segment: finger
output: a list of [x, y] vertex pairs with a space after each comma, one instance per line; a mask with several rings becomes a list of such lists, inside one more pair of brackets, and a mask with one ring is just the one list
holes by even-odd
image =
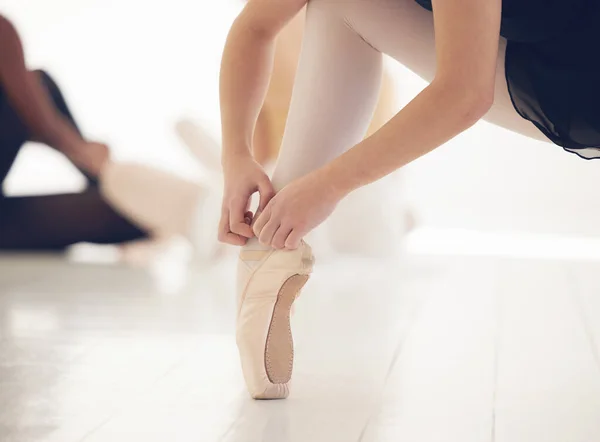
[[218, 241], [225, 242], [226, 235], [229, 233], [229, 212], [226, 207], [222, 207], [220, 220], [218, 226]]
[[248, 199], [240, 198], [231, 199], [229, 206], [229, 230], [233, 233], [243, 236], [247, 238], [252, 238], [254, 235], [250, 226], [245, 221], [245, 214], [247, 210]]
[[271, 246], [276, 249], [281, 249], [285, 248], [285, 244], [287, 239], [289, 235], [292, 231], [292, 227], [288, 226], [280, 225], [273, 237], [271, 242]]
[[268, 222], [270, 218], [270, 210], [267, 209], [261, 213], [260, 212], [256, 218], [255, 216], [255, 220], [252, 227], [253, 229], [254, 235], [258, 238], [263, 228]]
[[274, 219], [270, 219], [267, 223], [262, 229], [260, 233], [259, 240], [260, 243], [266, 246], [270, 246], [273, 238], [280, 225], [278, 221]]
[[225, 208], [222, 213], [218, 228], [218, 240], [223, 243], [240, 246], [245, 245], [247, 239], [229, 231], [229, 213]]
[[269, 202], [275, 195], [275, 191], [271, 182], [269, 178], [266, 178], [258, 184], [258, 188], [260, 199], [258, 211], [263, 211], [266, 207]]
[[295, 229], [287, 236], [287, 238], [285, 242], [285, 248], [290, 250], [294, 250], [298, 248], [300, 245], [303, 235], [299, 230]]
[[247, 225], [251, 226], [254, 214], [250, 211], [247, 211], [244, 216], [244, 220]]
[[246, 244], [248, 240], [248, 238], [229, 232], [224, 235], [224, 239], [219, 241], [224, 243], [236, 246], [242, 246]]
[[256, 236], [256, 231], [254, 228], [257, 221], [260, 217], [261, 217], [262, 213], [261, 211], [257, 210], [255, 214], [253, 216], [251, 224], [250, 224]]

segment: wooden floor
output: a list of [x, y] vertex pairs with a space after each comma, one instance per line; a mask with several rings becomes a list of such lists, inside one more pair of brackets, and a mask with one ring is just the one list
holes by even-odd
[[234, 300], [229, 261], [213, 268], [195, 269], [183, 288], [167, 290], [146, 272], [107, 265], [68, 264], [54, 257], [0, 257], [0, 442], [156, 442], [248, 442], [594, 442], [600, 440], [600, 262], [445, 256], [407, 256], [395, 265], [348, 259], [321, 263], [297, 304], [294, 322], [296, 357], [293, 392], [287, 401], [255, 402], [248, 398], [242, 381], [234, 339]]

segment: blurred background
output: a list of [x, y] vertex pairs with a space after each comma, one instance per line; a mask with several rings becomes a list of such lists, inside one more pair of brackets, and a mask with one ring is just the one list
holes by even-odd
[[[86, 264], [72, 265], [39, 255], [2, 255], [0, 267], [0, 441], [85, 441], [156, 440], [247, 441], [351, 441], [382, 441], [404, 436], [412, 440], [486, 440], [494, 427], [502, 429], [495, 441], [589, 442], [600, 438], [600, 377], [597, 266], [600, 254], [598, 189], [600, 185], [600, 163], [583, 160], [549, 143], [538, 143], [481, 121], [466, 133], [352, 200], [358, 209], [386, 201], [384, 213], [409, 211], [414, 228], [400, 241], [386, 244], [402, 257], [388, 264], [359, 262], [357, 257], [326, 261], [313, 279], [312, 294], [298, 309], [298, 394], [286, 405], [250, 403], [245, 396], [237, 364], [233, 331], [232, 257], [215, 266], [176, 266], [187, 252], [165, 254], [149, 271], [118, 265], [96, 266], [105, 255], [85, 255]], [[60, 85], [85, 135], [108, 142], [116, 159], [153, 166], [193, 181], [207, 176], [177, 136], [174, 125], [185, 117], [219, 140], [218, 74], [221, 54], [229, 26], [242, 7], [243, 1], [39, 0], [0, 0], [0, 11], [15, 23], [24, 42], [29, 67], [47, 69]], [[85, 179], [58, 153], [30, 142], [21, 153], [4, 186], [8, 196], [78, 191]], [[387, 59], [399, 108], [425, 87], [422, 79]]]
[[[13, 20], [22, 34], [30, 67], [42, 66], [55, 76], [84, 131], [92, 138], [107, 140], [118, 160], [130, 160], [160, 167], [192, 179], [203, 171], [196, 168], [174, 133], [175, 121], [184, 117], [199, 123], [218, 140], [219, 135], [218, 74], [221, 52], [230, 23], [242, 7], [242, 2], [231, 0], [218, 2], [174, 0], [166, 4], [162, 2], [67, 0], [2, 0], [3, 11]], [[512, 232], [568, 236], [596, 236], [600, 211], [593, 202], [599, 178], [594, 161], [583, 161], [553, 145], [532, 141], [485, 123], [480, 124], [442, 148], [409, 166], [403, 173], [403, 198], [414, 210], [420, 226], [435, 229], [463, 229], [485, 232]], [[71, 167], [52, 152], [32, 145], [23, 152], [5, 187], [9, 194], [34, 193], [73, 189], [83, 184]], [[398, 104], [406, 103], [425, 85], [420, 79], [394, 63], [389, 63], [395, 81]]]

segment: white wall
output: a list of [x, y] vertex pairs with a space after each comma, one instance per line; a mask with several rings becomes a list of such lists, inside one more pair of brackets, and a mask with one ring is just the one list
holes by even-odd
[[[235, 1], [184, 0], [156, 1], [124, 0], [0, 0], [2, 9], [17, 25], [23, 37], [30, 66], [47, 68], [61, 86], [78, 121], [87, 136], [109, 142], [117, 159], [133, 159], [166, 168], [190, 177], [197, 171], [173, 131], [174, 122], [184, 115], [202, 123], [218, 137], [218, 72], [221, 52], [229, 25], [242, 4]], [[31, 180], [40, 170], [24, 157], [7, 185], [9, 191], [32, 191]], [[54, 175], [62, 182], [71, 169], [46, 151], [43, 162], [52, 161], [55, 172], [59, 166], [62, 173]]]
[[[600, 160], [585, 161], [553, 144], [534, 141], [481, 121], [474, 127], [436, 151], [408, 166], [404, 177], [408, 199], [418, 210], [421, 222], [426, 226], [438, 228], [467, 228], [479, 230], [512, 230], [540, 233], [555, 233], [563, 235], [598, 235], [600, 231], [600, 205], [596, 199], [600, 185]], [[401, 82], [401, 100], [406, 102], [424, 86], [424, 82], [402, 67], [394, 67]]]

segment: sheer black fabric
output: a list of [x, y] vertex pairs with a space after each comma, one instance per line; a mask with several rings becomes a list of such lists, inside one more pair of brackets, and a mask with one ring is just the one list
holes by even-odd
[[[506, 80], [515, 109], [522, 117], [530, 121], [554, 143], [587, 158], [591, 156], [582, 152], [588, 148], [600, 148], [600, 59], [599, 55], [600, 43], [600, 2], [596, 0], [503, 0], [501, 35], [507, 39], [506, 64]], [[415, 0], [422, 6], [431, 10], [431, 0]], [[600, 151], [594, 155], [600, 157]]]

